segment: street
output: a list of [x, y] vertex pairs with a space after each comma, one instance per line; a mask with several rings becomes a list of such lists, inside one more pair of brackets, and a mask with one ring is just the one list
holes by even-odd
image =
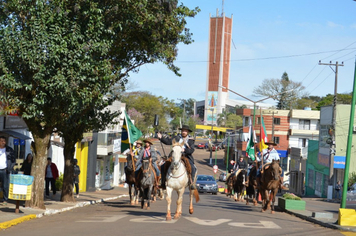
[[[272, 215], [269, 211], [262, 214], [260, 205], [256, 206], [247, 206], [241, 202], [237, 202], [221, 193], [214, 195], [201, 193], [199, 203], [194, 203], [194, 212], [191, 216], [188, 212], [188, 195], [186, 190], [183, 202], [183, 214], [179, 220], [165, 221], [167, 203], [166, 200], [158, 200], [152, 204], [150, 210], [142, 210], [139, 205], [131, 206], [127, 197], [81, 208], [77, 208], [71, 211], [25, 222], [14, 227], [1, 231], [2, 235], [25, 235], [29, 236], [36, 235], [119, 235], [155, 235], [159, 234], [176, 235], [210, 235], [227, 234], [270, 235], [342, 235], [340, 231], [325, 228], [279, 211]], [[194, 154], [200, 174], [213, 174], [211, 167], [206, 164], [209, 157], [209, 152], [203, 149], [197, 149]], [[172, 216], [176, 208], [176, 192], [172, 202]], [[217, 151], [217, 158], [221, 159], [224, 151]], [[165, 151], [168, 155], [170, 147], [165, 145]], [[156, 144], [158, 148], [162, 149]]]

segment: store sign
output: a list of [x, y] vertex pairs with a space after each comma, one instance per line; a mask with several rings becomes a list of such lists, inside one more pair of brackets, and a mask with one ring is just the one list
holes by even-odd
[[121, 151], [121, 139], [115, 139], [114, 142], [113, 149], [113, 153], [117, 153]]
[[5, 129], [12, 129], [27, 128], [27, 126], [23, 119], [21, 117], [17, 116], [6, 116], [5, 119]]
[[343, 169], [345, 169], [345, 163], [346, 157], [344, 156], [334, 156], [334, 168]]

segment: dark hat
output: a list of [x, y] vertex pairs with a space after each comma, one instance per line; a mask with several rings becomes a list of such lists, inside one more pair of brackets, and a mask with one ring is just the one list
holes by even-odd
[[48, 157], [47, 160], [51, 160], [51, 157]]
[[150, 139], [147, 139], [143, 140], [143, 142], [148, 143], [151, 145], [153, 145], [152, 140]]
[[192, 131], [189, 127], [188, 125], [183, 125], [181, 129], [180, 127], [179, 130], [183, 130], [184, 129], [190, 131], [188, 132], [192, 132]]
[[277, 146], [277, 144], [273, 142], [267, 142], [264, 144], [269, 145]]
[[141, 140], [137, 140], [136, 143], [137, 144], [141, 144], [142, 146], [143, 142]]

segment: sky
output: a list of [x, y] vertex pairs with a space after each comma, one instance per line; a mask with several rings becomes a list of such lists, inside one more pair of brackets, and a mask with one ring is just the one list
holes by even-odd
[[[229, 88], [234, 91], [255, 101], [262, 98], [252, 92], [265, 79], [275, 78], [280, 79], [283, 73], [287, 71], [290, 81], [301, 82], [306, 87], [305, 92], [314, 96], [323, 96], [334, 93], [335, 75], [335, 68], [323, 65], [318, 65], [320, 59], [322, 63], [344, 63], [344, 66], [338, 66], [338, 78], [337, 89], [338, 93], [345, 93], [352, 92], [355, 68], [356, 42], [356, 1], [350, 0], [297, 0], [274, 0], [270, 1], [260, 0], [251, 1], [231, 0], [182, 0], [181, 3], [190, 8], [200, 7], [200, 11], [195, 17], [187, 19], [187, 26], [190, 30], [194, 41], [191, 45], [178, 44], [178, 56], [175, 64], [180, 68], [181, 78], [177, 76], [161, 63], [142, 66], [138, 73], [131, 74], [129, 80], [138, 85], [130, 91], [148, 91], [154, 95], [164, 97], [178, 102], [182, 99], [192, 98], [198, 101], [205, 99], [205, 93], [207, 78], [207, 67], [209, 32], [209, 15], [216, 16], [217, 8], [221, 16], [222, 6], [227, 17], [233, 17], [231, 60]], [[230, 92], [228, 96], [232, 99], [244, 100]], [[265, 102], [276, 103], [268, 100]]]

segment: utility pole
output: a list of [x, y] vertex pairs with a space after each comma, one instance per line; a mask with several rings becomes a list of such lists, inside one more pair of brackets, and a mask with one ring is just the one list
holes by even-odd
[[[338, 71], [338, 67], [340, 66], [344, 66], [343, 61], [340, 65], [337, 60], [335, 64], [333, 64], [331, 60], [330, 63], [322, 63], [319, 59], [319, 65], [326, 65], [328, 66], [334, 71], [335, 75], [334, 95], [333, 104], [332, 125], [332, 133], [331, 135], [332, 141], [330, 145], [330, 149], [329, 170], [329, 179], [328, 194], [327, 198], [332, 200], [333, 188], [333, 183], [334, 167], [333, 169], [334, 162], [334, 158], [336, 150], [335, 149], [335, 138], [336, 118], [336, 114], [337, 94], [337, 87]], [[335, 65], [335, 70], [331, 67]]]

